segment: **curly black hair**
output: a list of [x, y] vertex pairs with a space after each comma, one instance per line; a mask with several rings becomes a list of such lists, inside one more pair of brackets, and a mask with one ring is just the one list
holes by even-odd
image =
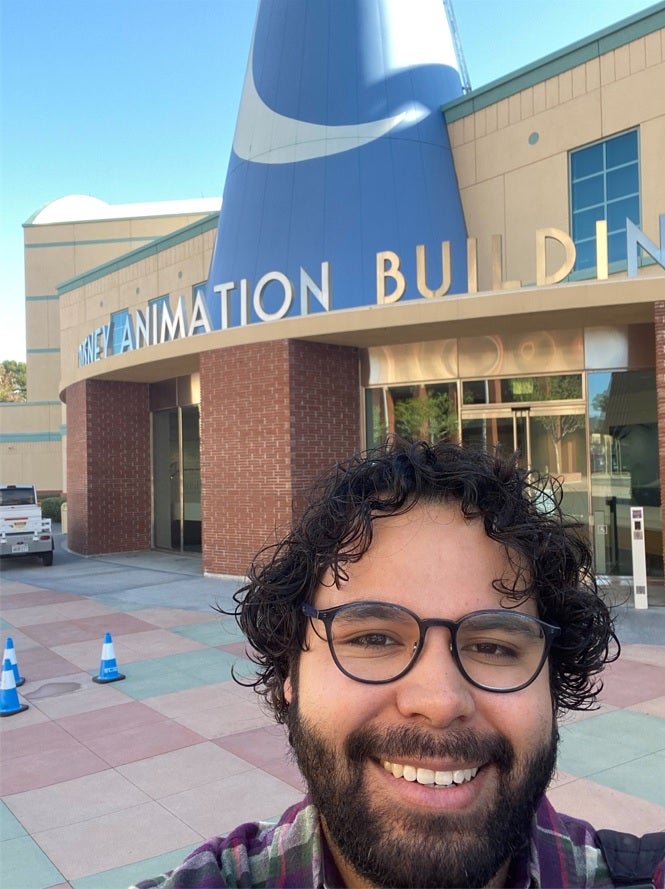
[[324, 577], [336, 584], [348, 578], [346, 566], [359, 560], [372, 544], [374, 521], [406, 512], [420, 502], [456, 502], [465, 517], [482, 519], [486, 534], [503, 545], [514, 569], [514, 581], [494, 580], [495, 589], [515, 604], [534, 598], [540, 619], [559, 626], [562, 632], [554, 641], [549, 658], [551, 691], [555, 712], [592, 709], [603, 686], [599, 676], [605, 664], [618, 658], [620, 649], [609, 609], [599, 595], [592, 572], [592, 555], [578, 522], [566, 517], [561, 509], [562, 491], [556, 480], [519, 467], [517, 454], [505, 457], [443, 441], [435, 445], [390, 437], [383, 445], [338, 464], [313, 487], [307, 508], [286, 538], [261, 550], [248, 571], [249, 582], [235, 594], [235, 617], [254, 651], [250, 655], [258, 668], [256, 680], [249, 683], [266, 699], [278, 722], [286, 722], [288, 708], [283, 685], [305, 646], [306, 619], [300, 605], [311, 600]]

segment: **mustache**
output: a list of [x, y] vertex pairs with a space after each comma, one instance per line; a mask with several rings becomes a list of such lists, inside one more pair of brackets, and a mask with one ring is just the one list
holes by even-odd
[[512, 746], [506, 738], [498, 734], [480, 734], [467, 729], [450, 729], [438, 735], [414, 726], [400, 726], [388, 729], [382, 729], [370, 726], [362, 726], [352, 732], [347, 738], [345, 744], [346, 754], [351, 762], [360, 763], [367, 759], [419, 758], [452, 759], [483, 764], [491, 762], [497, 765], [501, 771], [510, 771], [515, 761], [515, 754]]

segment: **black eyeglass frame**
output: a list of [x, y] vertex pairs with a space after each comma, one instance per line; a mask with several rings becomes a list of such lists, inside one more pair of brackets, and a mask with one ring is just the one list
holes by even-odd
[[[470, 618], [482, 615], [505, 614], [507, 609], [487, 609], [471, 612], [463, 616], [457, 621], [439, 618], [422, 619], [408, 608], [394, 603], [383, 602], [376, 600], [366, 601], [362, 600], [320, 610], [308, 603], [302, 605], [301, 610], [310, 620], [319, 619], [324, 623], [328, 645], [333, 660], [340, 671], [349, 678], [360, 683], [381, 685], [397, 681], [409, 672], [417, 661], [423, 649], [427, 630], [431, 627], [443, 626], [450, 630], [450, 649], [455, 663], [463, 677], [473, 686], [482, 690], [500, 694], [520, 691], [533, 683], [540, 673], [549, 655], [553, 641], [561, 632], [561, 628], [521, 612], [513, 612], [522, 618], [539, 625], [545, 637], [542, 656], [539, 665], [529, 680], [519, 685], [506, 688], [498, 688], [482, 684], [472, 678], [464, 668], [457, 647], [457, 633], [460, 626]], [[335, 651], [332, 633], [333, 620], [338, 613], [358, 605], [369, 606], [373, 605], [394, 608], [412, 617], [419, 628], [419, 638], [410, 660], [403, 670], [389, 679], [362, 679], [349, 672], [340, 662]]]

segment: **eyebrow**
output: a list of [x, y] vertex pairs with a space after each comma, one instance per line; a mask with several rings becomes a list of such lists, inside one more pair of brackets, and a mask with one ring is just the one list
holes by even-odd
[[535, 619], [527, 615], [505, 614], [496, 614], [480, 615], [474, 616], [474, 628], [483, 630], [506, 629], [510, 629], [521, 633], [527, 636], [541, 635], [542, 630], [538, 623], [534, 623]]
[[356, 603], [349, 603], [347, 607], [340, 611], [336, 616], [336, 620], [341, 620], [349, 616], [350, 611], [352, 617], [373, 618], [384, 618], [398, 619], [404, 622], [408, 622], [413, 620], [413, 616], [398, 607], [387, 603], [367, 603], [360, 602]]

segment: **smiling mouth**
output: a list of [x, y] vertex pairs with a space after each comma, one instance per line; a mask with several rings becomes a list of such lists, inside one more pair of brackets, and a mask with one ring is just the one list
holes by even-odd
[[409, 782], [415, 782], [425, 786], [448, 787], [469, 782], [473, 780], [479, 771], [478, 767], [459, 769], [449, 771], [445, 770], [435, 770], [382, 760], [382, 764], [385, 770], [389, 772], [396, 778], [401, 778]]

